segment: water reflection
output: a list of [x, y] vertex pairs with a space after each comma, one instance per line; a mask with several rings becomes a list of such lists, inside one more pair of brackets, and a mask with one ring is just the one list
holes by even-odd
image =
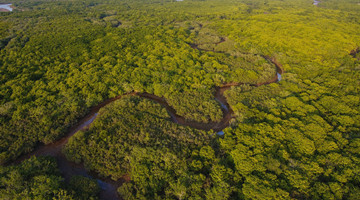
[[216, 97], [215, 99], [220, 105], [224, 110], [228, 111], [228, 107], [218, 99]]
[[13, 4], [0, 4], [0, 10], [4, 9], [9, 11], [13, 11], [13, 7], [12, 9], [11, 6]]
[[80, 130], [86, 128], [94, 121], [98, 114], [99, 113], [95, 113], [90, 119], [82, 124], [82, 126], [80, 126]]
[[314, 0], [313, 5], [317, 5], [316, 6], [320, 3], [320, 1]]

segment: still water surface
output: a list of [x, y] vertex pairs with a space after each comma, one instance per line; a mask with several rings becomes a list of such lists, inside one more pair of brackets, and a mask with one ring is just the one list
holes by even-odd
[[12, 6], [11, 5], [13, 4], [0, 4], [0, 9], [5, 9], [11, 11], [14, 9], [10, 7]]

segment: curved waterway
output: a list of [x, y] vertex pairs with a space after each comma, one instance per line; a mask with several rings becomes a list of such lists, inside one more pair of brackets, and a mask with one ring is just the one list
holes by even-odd
[[[219, 135], [224, 135], [223, 129], [229, 126], [229, 122], [233, 117], [233, 111], [229, 105], [224, 95], [224, 92], [234, 86], [246, 85], [248, 83], [228, 83], [215, 88], [215, 100], [218, 101], [221, 106], [223, 114], [223, 119], [219, 122], [214, 122], [204, 123], [186, 120], [184, 117], [177, 115], [175, 109], [169, 105], [165, 98], [148, 93], [134, 92], [127, 93], [107, 100], [99, 104], [91, 109], [88, 115], [81, 119], [75, 126], [71, 127], [69, 132], [61, 139], [51, 144], [40, 146], [34, 151], [21, 157], [11, 164], [17, 164], [33, 156], [52, 156], [56, 158], [60, 170], [66, 181], [69, 181], [70, 178], [75, 175], [79, 175], [96, 179], [100, 187], [101, 187], [100, 198], [106, 200], [119, 199], [117, 192], [117, 188], [130, 179], [126, 176], [115, 182], [109, 178], [98, 177], [95, 172], [88, 172], [85, 168], [83, 164], [78, 164], [68, 161], [62, 153], [61, 151], [65, 144], [68, 142], [69, 138], [79, 131], [88, 128], [91, 123], [95, 120], [99, 110], [112, 102], [129, 95], [134, 95], [152, 100], [162, 105], [167, 111], [171, 117], [171, 119], [174, 123], [202, 130], [213, 130]], [[273, 78], [263, 83], [249, 84], [248, 85], [256, 87], [280, 81], [283, 70], [281, 65], [273, 58], [262, 56], [265, 59], [276, 66], [276, 73]]]
[[321, 1], [315, 0], [314, 0], [313, 5], [317, 6], [320, 2]]
[[0, 12], [9, 12], [13, 11], [13, 9], [12, 6], [11, 8], [12, 4], [0, 4]]

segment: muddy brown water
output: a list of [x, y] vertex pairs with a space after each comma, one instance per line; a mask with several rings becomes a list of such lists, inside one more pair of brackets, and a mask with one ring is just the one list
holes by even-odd
[[[116, 182], [108, 177], [100, 177], [94, 172], [88, 171], [83, 164], [78, 164], [68, 161], [61, 151], [68, 141], [70, 137], [80, 130], [86, 129], [95, 119], [99, 110], [102, 108], [115, 101], [129, 95], [137, 96], [152, 100], [162, 105], [168, 112], [171, 117], [171, 120], [175, 123], [186, 126], [207, 131], [212, 130], [219, 133], [219, 136], [223, 134], [222, 130], [229, 126], [230, 121], [233, 117], [233, 111], [229, 105], [224, 95], [224, 92], [234, 86], [239, 86], [247, 83], [227, 83], [219, 87], [216, 87], [214, 97], [220, 104], [222, 108], [223, 116], [222, 120], [219, 122], [214, 122], [204, 123], [186, 120], [184, 117], [177, 115], [175, 109], [169, 105], [165, 98], [157, 96], [153, 94], [137, 92], [131, 92], [108, 99], [92, 108], [88, 114], [80, 120], [77, 124], [70, 128], [70, 130], [62, 139], [50, 144], [37, 147], [36, 150], [28, 154], [22, 156], [10, 164], [18, 164], [24, 160], [29, 158], [32, 156], [52, 156], [56, 158], [60, 170], [66, 181], [69, 181], [70, 178], [75, 175], [79, 175], [96, 179], [100, 187], [101, 187], [100, 198], [105, 200], [120, 199], [117, 193], [117, 188], [130, 179], [127, 175]], [[254, 84], [248, 84], [256, 87], [272, 83], [279, 81], [279, 77], [283, 72], [282, 66], [273, 57], [261, 56], [276, 66], [276, 73], [272, 79], [262, 83]]]

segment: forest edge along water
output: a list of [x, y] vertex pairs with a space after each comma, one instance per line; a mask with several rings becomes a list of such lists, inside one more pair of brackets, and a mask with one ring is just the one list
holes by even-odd
[[313, 5], [317, 6], [320, 2], [321, 1], [315, 0], [314, 0]]
[[[224, 135], [223, 129], [229, 126], [230, 121], [233, 117], [233, 111], [229, 105], [224, 94], [224, 92], [234, 86], [246, 85], [248, 83], [227, 83], [215, 88], [214, 100], [218, 101], [222, 108], [223, 116], [222, 120], [219, 122], [214, 122], [204, 123], [186, 120], [184, 117], [177, 115], [175, 109], [168, 104], [165, 98], [144, 92], [137, 92], [135, 91], [112, 98], [108, 99], [92, 108], [88, 114], [80, 120], [77, 124], [70, 128], [70, 131], [61, 139], [51, 144], [39, 146], [35, 151], [22, 156], [9, 164], [17, 164], [33, 156], [52, 156], [56, 158], [58, 166], [66, 181], [69, 181], [72, 176], [79, 175], [96, 179], [101, 188], [100, 199], [118, 199], [120, 198], [117, 193], [117, 188], [121, 186], [124, 182], [129, 181], [129, 177], [126, 175], [117, 181], [112, 180], [108, 177], [100, 177], [94, 172], [88, 171], [83, 164], [78, 164], [68, 161], [62, 151], [63, 146], [68, 142], [69, 138], [79, 131], [88, 128], [89, 126], [96, 118], [100, 109], [117, 100], [129, 95], [142, 97], [156, 102], [162, 105], [167, 111], [171, 117], [171, 120], [175, 123], [186, 126], [207, 131], [212, 130], [216, 132], [219, 136]], [[263, 83], [249, 84], [248, 85], [256, 87], [280, 81], [282, 72], [284, 72], [281, 64], [277, 62], [277, 60], [268, 56], [260, 55], [269, 62], [275, 65], [276, 69], [276, 73], [273, 78]]]
[[[317, 199], [355, 199], [360, 196], [360, 161], [359, 157], [360, 109], [360, 54], [357, 49], [360, 45], [360, 6], [353, 0], [339, 1], [323, 0], [316, 6], [314, 0], [300, 1], [233, 1], [229, 0], [213, 1], [128, 1], [120, 3], [115, 0], [56, 1], [42, 0], [11, 1], [3, 0], [2, 3], [12, 3], [14, 11], [0, 13], [1, 82], [0, 91], [0, 158], [1, 166], [0, 199], [34, 198], [47, 199], [59, 198], [88, 199], [103, 199], [238, 199]], [[206, 131], [181, 125], [176, 114], [188, 120], [205, 123], [220, 122], [230, 110], [234, 111], [226, 128]], [[34, 156], [17, 164], [8, 165], [20, 157], [66, 137], [70, 130], [78, 127], [85, 129], [77, 132], [60, 148], [49, 151], [45, 148], [37, 154], [58, 156]], [[134, 92], [153, 94], [166, 101], [177, 112], [171, 113], [162, 105]], [[94, 107], [106, 100], [120, 95], [128, 95], [103, 107], [76, 126]], [[275, 65], [260, 55], [265, 55], [282, 64], [285, 73], [277, 73]], [[257, 85], [274, 79], [279, 82], [259, 86]], [[203, 50], [193, 49], [191, 43], [196, 45]]]
[[9, 12], [13, 11], [12, 4], [0, 4], [0, 12]]
[[[91, 111], [74, 126], [70, 130], [63, 138], [51, 144], [38, 147], [36, 150], [28, 154], [21, 156], [20, 158], [13, 162], [13, 164], [17, 164], [24, 160], [29, 158], [32, 156], [52, 156], [56, 158], [59, 168], [65, 179], [67, 182], [73, 175], [79, 175], [87, 177], [95, 178], [101, 188], [100, 199], [119, 199], [117, 192], [117, 188], [128, 179], [124, 177], [117, 181], [114, 181], [108, 177], [109, 178], [98, 177], [95, 173], [87, 171], [83, 164], [78, 164], [68, 161], [62, 153], [61, 151], [64, 145], [68, 142], [69, 138], [79, 131], [88, 128], [90, 124], [94, 121], [100, 109], [113, 102], [125, 96], [134, 95], [152, 100], [162, 105], [169, 113], [173, 122], [182, 125], [204, 130], [214, 130], [219, 135], [225, 134], [222, 130], [228, 126], [230, 121], [233, 117], [233, 111], [225, 99], [224, 92], [234, 86], [239, 86], [247, 83], [228, 83], [216, 88], [215, 99], [221, 104], [223, 115], [223, 119], [219, 122], [202, 123], [193, 121], [187, 121], [184, 117], [177, 115], [175, 109], [168, 104], [165, 98], [148, 93], [132, 92], [108, 99], [105, 101], [92, 108]], [[280, 81], [279, 77], [283, 72], [282, 66], [277, 62], [275, 58], [271, 58], [266, 56], [262, 56], [267, 60], [276, 66], [276, 74], [272, 79], [262, 83], [254, 84], [249, 84], [256, 87]]]

